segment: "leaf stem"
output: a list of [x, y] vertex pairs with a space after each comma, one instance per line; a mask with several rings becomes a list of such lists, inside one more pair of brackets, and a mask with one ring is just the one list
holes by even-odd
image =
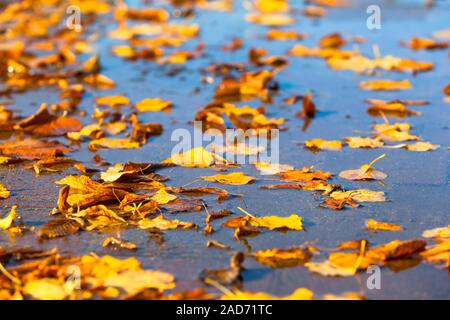
[[245, 210], [238, 206], [237, 209], [238, 209], [250, 217], [254, 219], [255, 219], [257, 218]]

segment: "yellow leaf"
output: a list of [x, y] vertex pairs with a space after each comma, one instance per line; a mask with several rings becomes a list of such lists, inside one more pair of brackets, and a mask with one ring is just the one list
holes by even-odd
[[122, 289], [131, 295], [139, 292], [145, 289], [156, 289], [159, 291], [163, 291], [168, 289], [172, 289], [175, 287], [174, 276], [171, 274], [155, 270], [125, 270], [127, 271], [104, 278], [103, 285], [107, 287], [113, 287]]
[[366, 227], [370, 230], [390, 231], [398, 231], [402, 230], [402, 227], [400, 225], [396, 224], [381, 222], [377, 221], [373, 219], [370, 219], [366, 221]]
[[410, 109], [406, 107], [405, 103], [401, 101], [383, 102], [377, 102], [373, 105], [369, 106], [367, 110], [369, 114], [376, 115], [384, 114], [389, 115], [402, 117], [412, 115], [420, 115], [421, 113]]
[[244, 173], [240, 172], [232, 172], [234, 173], [226, 174], [219, 174], [211, 176], [202, 176], [201, 179], [208, 181], [218, 182], [218, 183], [234, 185], [240, 185], [247, 184], [252, 181], [254, 180], [254, 178], [246, 175]]
[[4, 185], [0, 183], [0, 199], [5, 199], [9, 197], [10, 196], [10, 192]]
[[367, 189], [356, 189], [358, 190], [339, 191], [335, 191], [330, 194], [330, 197], [336, 200], [340, 200], [349, 199], [354, 200], [358, 202], [382, 202], [386, 201], [385, 193], [381, 191], [378, 192]]
[[446, 240], [444, 241], [439, 243], [435, 245], [420, 253], [421, 256], [427, 261], [432, 263], [441, 264], [446, 268], [450, 268], [450, 240]]
[[341, 150], [342, 148], [342, 142], [338, 140], [330, 141], [325, 140], [321, 139], [315, 139], [311, 140], [307, 140], [305, 143], [306, 148], [322, 150], [327, 150], [334, 151]]
[[148, 229], [153, 228], [161, 230], [166, 230], [179, 228], [186, 229], [193, 228], [197, 226], [193, 223], [189, 222], [182, 222], [178, 220], [168, 220], [164, 219], [163, 215], [161, 215], [157, 217], [152, 219], [143, 219], [139, 221], [139, 227], [142, 229]]
[[127, 97], [118, 95], [120, 96], [110, 96], [100, 97], [96, 98], [95, 103], [99, 105], [105, 105], [111, 107], [116, 107], [129, 104], [131, 102], [130, 101]]
[[148, 98], [136, 103], [136, 108], [141, 112], [152, 112], [161, 111], [171, 106], [173, 104], [169, 101], [165, 101], [159, 98]]
[[170, 163], [186, 167], [199, 167], [203, 168], [205, 167], [209, 167], [216, 163], [226, 164], [227, 163], [225, 159], [213, 153], [207, 151], [202, 147], [198, 147], [189, 150], [182, 153], [174, 154], [169, 158], [162, 161], [165, 163]]
[[398, 81], [390, 80], [384, 80], [379, 79], [375, 80], [371, 80], [365, 81], [360, 82], [359, 87], [366, 90], [378, 90], [376, 91], [383, 90], [387, 91], [402, 90], [409, 89], [412, 87], [410, 82], [407, 80]]
[[417, 142], [417, 143], [403, 146], [405, 149], [410, 151], [423, 152], [436, 150], [441, 147], [438, 145], [427, 142]]
[[268, 40], [278, 40], [282, 41], [293, 40], [297, 40], [301, 39], [306, 36], [305, 35], [297, 32], [296, 30], [289, 30], [269, 29], [271, 30], [267, 31], [266, 36]]
[[173, 194], [167, 193], [165, 189], [160, 189], [150, 198], [155, 201], [159, 204], [166, 204], [178, 198], [174, 195]]
[[289, 9], [289, 2], [284, 0], [255, 0], [254, 2], [253, 0], [253, 5], [258, 11], [267, 12], [287, 12]]
[[127, 124], [124, 122], [118, 121], [114, 121], [116, 122], [111, 122], [107, 123], [102, 126], [108, 134], [113, 135], [117, 135], [123, 132], [127, 129]]
[[380, 138], [360, 137], [346, 137], [346, 142], [350, 148], [377, 148], [381, 147], [385, 144], [384, 143]]
[[396, 123], [392, 124], [386, 123], [378, 124], [374, 125], [374, 130], [378, 137], [379, 137], [384, 141], [401, 141], [399, 142], [414, 140], [420, 140], [420, 138], [414, 135], [410, 135], [411, 126], [407, 123]]
[[50, 278], [41, 278], [43, 279], [34, 280], [27, 282], [23, 288], [23, 293], [30, 296], [35, 299], [44, 300], [61, 300], [66, 298], [68, 294], [65, 289], [63, 285], [58, 280]]
[[306, 167], [301, 170], [292, 170], [286, 171], [281, 173], [280, 176], [283, 180], [291, 181], [306, 182], [317, 180], [321, 180], [325, 181], [331, 178], [332, 177], [331, 173], [327, 172], [317, 171], [313, 171], [313, 167]]
[[450, 238], [450, 225], [446, 227], [444, 227], [431, 229], [429, 230], [425, 230], [422, 234], [423, 237], [428, 238]]
[[314, 295], [312, 291], [308, 289], [304, 288], [297, 289], [290, 295], [282, 297], [273, 296], [267, 293], [261, 292], [255, 292], [257, 293], [249, 292], [244, 292], [237, 290], [231, 291], [224, 295], [219, 299], [224, 300], [314, 300]]
[[69, 132], [67, 133], [67, 137], [72, 140], [79, 141], [80, 141], [82, 137], [86, 136], [88, 137], [90, 136], [95, 137], [95, 135], [102, 132], [101, 129], [100, 125], [95, 123], [96, 124], [91, 124], [84, 127], [79, 131], [77, 132]]
[[114, 46], [112, 49], [112, 51], [116, 56], [124, 58], [130, 58], [135, 56], [135, 51], [132, 47], [125, 45], [121, 45], [119, 46]]
[[250, 22], [251, 23], [259, 24], [267, 26], [282, 26], [289, 25], [295, 22], [295, 19], [290, 16], [286, 14], [266, 13], [251, 13], [253, 14], [248, 14], [246, 17], [246, 21]]
[[104, 205], [95, 205], [83, 210], [77, 212], [72, 214], [73, 217], [99, 217], [101, 216], [110, 218], [121, 222], [126, 223], [126, 221], [115, 213], [114, 211], [108, 208]]
[[272, 216], [267, 216], [259, 218], [254, 217], [249, 220], [250, 224], [255, 227], [260, 227], [270, 229], [270, 230], [281, 229], [303, 230], [302, 225], [302, 220], [300, 216], [293, 214], [288, 217]]
[[95, 150], [99, 148], [121, 149], [136, 149], [140, 147], [140, 146], [139, 142], [134, 141], [130, 139], [121, 139], [105, 138], [102, 138], [91, 141], [89, 144], [89, 148]]
[[11, 209], [10, 213], [5, 218], [1, 219], [0, 220], [0, 229], [6, 230], [10, 228], [12, 225], [16, 216], [16, 210], [17, 206], [13, 206]]
[[325, 300], [365, 300], [366, 298], [360, 294], [358, 293], [348, 292], [346, 292], [340, 295], [330, 294], [326, 294], [322, 297], [324, 301]]
[[111, 79], [104, 75], [100, 74], [93, 74], [95, 75], [91, 75], [87, 76], [83, 79], [86, 83], [99, 88], [103, 89], [107, 89], [114, 88], [115, 86], [115, 82]]

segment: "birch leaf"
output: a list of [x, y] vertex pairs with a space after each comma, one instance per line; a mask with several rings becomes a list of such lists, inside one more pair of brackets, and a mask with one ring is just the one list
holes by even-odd
[[209, 167], [216, 163], [225, 164], [227, 163], [225, 159], [213, 153], [207, 151], [202, 147], [198, 147], [189, 150], [182, 153], [174, 154], [169, 158], [163, 161], [165, 163], [169, 163], [178, 165], [186, 167], [198, 167], [202, 168]]
[[164, 189], [160, 189], [150, 198], [155, 201], [159, 204], [166, 204], [178, 198], [174, 195], [169, 193]]
[[342, 149], [342, 142], [338, 140], [329, 141], [321, 139], [315, 139], [311, 140], [307, 140], [305, 143], [305, 147], [314, 150], [322, 150], [337, 151]]
[[203, 176], [200, 178], [207, 181], [211, 181], [223, 184], [236, 185], [242, 185], [247, 184], [252, 181], [255, 180], [253, 177], [245, 175], [244, 173], [240, 172], [232, 172], [234, 173], [226, 174], [219, 174], [211, 176]]
[[370, 163], [362, 166], [359, 169], [342, 171], [339, 175], [342, 179], [343, 178], [350, 180], [384, 180], [387, 176], [386, 174], [380, 171], [373, 169], [372, 167], [376, 162], [380, 160], [386, 156], [386, 154], [384, 154], [379, 157], [375, 159]]
[[173, 104], [169, 101], [165, 101], [159, 98], [148, 98], [141, 101], [136, 104], [136, 108], [141, 112], [155, 112], [164, 110], [170, 107]]
[[161, 230], [165, 230], [181, 228], [184, 229], [194, 228], [197, 226], [193, 223], [189, 222], [182, 222], [178, 220], [167, 220], [161, 215], [157, 217], [152, 219], [143, 219], [139, 221], [139, 227], [142, 229], [148, 229], [153, 228]]
[[358, 202], [382, 202], [386, 201], [385, 193], [381, 191], [374, 191], [367, 189], [356, 189], [358, 190], [338, 191], [333, 191], [330, 195], [330, 197], [336, 200], [352, 199]]

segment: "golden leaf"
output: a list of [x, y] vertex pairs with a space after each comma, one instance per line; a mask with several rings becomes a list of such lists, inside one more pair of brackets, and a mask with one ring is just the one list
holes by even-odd
[[5, 199], [9, 197], [10, 196], [10, 192], [4, 185], [0, 183], [0, 199]]
[[88, 84], [100, 89], [110, 89], [115, 87], [115, 82], [111, 79], [104, 75], [100, 74], [94, 74], [92, 75], [86, 76], [83, 80]]
[[360, 137], [347, 137], [346, 140], [347, 145], [351, 148], [377, 148], [381, 147], [385, 144], [384, 143], [380, 138]]
[[360, 82], [359, 87], [366, 90], [371, 90], [380, 91], [382, 90], [387, 91], [404, 90], [413, 88], [409, 80], [396, 81], [392, 80], [386, 80], [378, 79], [376, 80], [369, 80]]
[[251, 13], [253, 14], [248, 14], [246, 17], [246, 21], [250, 22], [251, 23], [260, 24], [266, 26], [283, 26], [293, 24], [296, 20], [290, 16], [285, 14], [267, 13]]
[[322, 296], [323, 300], [365, 300], [366, 298], [360, 294], [358, 293], [348, 292], [346, 292], [340, 295], [330, 294], [326, 294]]
[[159, 291], [163, 291], [168, 289], [172, 289], [175, 287], [174, 276], [168, 273], [156, 270], [127, 270], [123, 272], [109, 276], [103, 279], [103, 285], [107, 287], [113, 287], [122, 289], [131, 295], [147, 288], [155, 289]]
[[295, 230], [303, 230], [302, 224], [302, 220], [300, 216], [294, 214], [287, 217], [271, 216], [267, 216], [259, 218], [251, 218], [250, 223], [252, 226], [266, 228], [272, 230], [285, 228]]
[[211, 181], [223, 184], [238, 185], [242, 185], [247, 184], [252, 181], [254, 180], [254, 178], [246, 175], [244, 173], [240, 172], [232, 172], [234, 173], [226, 174], [219, 174], [211, 176], [203, 176], [200, 178], [207, 181]]
[[423, 152], [436, 150], [440, 148], [440, 146], [438, 145], [427, 142], [417, 142], [417, 143], [401, 146], [405, 149], [409, 151]]
[[428, 230], [425, 230], [422, 234], [423, 237], [428, 238], [450, 238], [450, 225], [446, 227], [444, 227], [436, 228]]
[[226, 164], [227, 163], [225, 159], [213, 153], [207, 151], [202, 147], [198, 147], [189, 150], [182, 153], [174, 154], [169, 158], [163, 161], [163, 163], [169, 163], [178, 165], [186, 167], [199, 167], [203, 168], [205, 167], [209, 167], [216, 163]]
[[388, 223], [384, 222], [380, 222], [373, 219], [370, 219], [366, 221], [366, 227], [370, 230], [390, 231], [398, 231], [402, 230], [402, 226], [401, 226], [397, 224]]
[[112, 135], [117, 135], [123, 132], [127, 129], [127, 124], [124, 122], [119, 121], [115, 121], [113, 122], [108, 122], [110, 123], [103, 124], [102, 128], [109, 134]]
[[292, 170], [286, 171], [281, 173], [280, 176], [283, 180], [291, 181], [308, 182], [315, 180], [321, 180], [325, 181], [331, 178], [332, 177], [331, 173], [327, 172], [317, 171], [312, 171], [313, 167], [306, 167], [301, 170]]
[[342, 142], [338, 140], [329, 141], [321, 139], [314, 139], [312, 140], [307, 140], [305, 143], [305, 147], [308, 148], [315, 150], [324, 150], [337, 151], [342, 149]]
[[163, 215], [161, 215], [157, 217], [152, 219], [143, 219], [139, 221], [139, 227], [142, 229], [148, 229], [153, 228], [161, 230], [165, 230], [181, 228], [184, 229], [194, 228], [197, 226], [193, 223], [189, 222], [182, 222], [178, 220], [168, 220], [164, 219]]
[[253, 2], [253, 6], [256, 10], [264, 12], [287, 12], [289, 9], [289, 2], [284, 0], [256, 0], [254, 1]]
[[330, 195], [330, 197], [336, 200], [352, 199], [358, 202], [382, 202], [386, 201], [385, 194], [383, 191], [374, 191], [367, 189], [356, 189], [358, 190], [338, 191], [333, 191]]
[[100, 97], [96, 98], [95, 103], [99, 105], [103, 105], [111, 107], [116, 107], [124, 105], [129, 105], [130, 101], [127, 97], [118, 95], [120, 96], [108, 96]]
[[6, 230], [10, 228], [13, 224], [14, 220], [16, 216], [16, 210], [17, 206], [13, 206], [11, 209], [10, 213], [4, 218], [0, 219], [0, 229]]
[[392, 124], [386, 123], [378, 124], [374, 125], [374, 130], [377, 136], [384, 141], [401, 141], [399, 142], [414, 140], [420, 140], [420, 138], [414, 135], [410, 134], [411, 126], [407, 123], [396, 123]]
[[266, 36], [268, 40], [277, 40], [281, 41], [294, 40], [299, 40], [305, 37], [305, 34], [298, 33], [296, 30], [287, 30], [273, 29], [269, 29], [271, 30], [267, 31]]
[[135, 149], [140, 148], [140, 146], [139, 142], [133, 141], [134, 140], [124, 138], [124, 139], [102, 138], [94, 140], [92, 140], [89, 144], [88, 148], [92, 150], [96, 150], [99, 148], [121, 149]]
[[402, 117], [412, 115], [420, 115], [421, 113], [410, 109], [406, 107], [404, 102], [400, 101], [392, 101], [390, 102], [378, 102], [371, 106], [369, 106], [367, 110], [369, 114], [376, 116], [383, 114], [394, 116]]
[[101, 204], [102, 205], [98, 205], [92, 206], [86, 209], [78, 211], [78, 212], [72, 214], [73, 217], [84, 217], [82, 218], [89, 217], [87, 218], [103, 216], [106, 217], [119, 221], [123, 223], [127, 223], [124, 219], [117, 215], [117, 213], [112, 210]]
[[136, 103], [136, 108], [141, 112], [152, 112], [161, 111], [170, 107], [173, 104], [169, 101], [165, 101], [159, 98], [148, 98]]
[[65, 299], [68, 295], [68, 293], [60, 281], [52, 278], [41, 278], [43, 279], [32, 280], [26, 283], [23, 288], [23, 294], [29, 295], [35, 299], [44, 300], [61, 300]]
[[313, 292], [308, 289], [304, 288], [299, 288], [294, 291], [291, 295], [280, 297], [273, 296], [267, 293], [261, 292], [255, 292], [257, 293], [249, 292], [244, 292], [237, 290], [231, 291], [225, 295], [221, 296], [220, 300], [313, 300], [314, 296]]
[[442, 242], [435, 245], [420, 253], [420, 254], [426, 261], [437, 264], [442, 264], [444, 268], [449, 268], [450, 266], [450, 240], [446, 240]]
[[[244, 226], [247, 221], [251, 226], [255, 227], [266, 228], [272, 230], [280, 229], [303, 230], [302, 223], [302, 219], [300, 216], [293, 214], [288, 217], [272, 216], [267, 216], [259, 218], [252, 215], [245, 210], [239, 207], [236, 207], [241, 211], [245, 213], [248, 217], [240, 218], [241, 217], [235, 218], [237, 223], [236, 227]], [[224, 224], [227, 226], [234, 227], [231, 223], [233, 219]]]
[[174, 195], [169, 193], [163, 188], [161, 189], [160, 189], [150, 198], [155, 201], [159, 204], [166, 204], [178, 198]]

